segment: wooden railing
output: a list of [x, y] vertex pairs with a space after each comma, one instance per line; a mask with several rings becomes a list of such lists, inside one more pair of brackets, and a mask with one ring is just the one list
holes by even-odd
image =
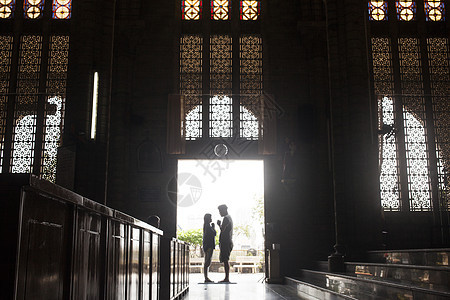
[[[0, 244], [3, 252], [0, 267], [0, 288], [2, 299], [31, 299], [35, 300], [68, 299], [148, 299], [152, 300], [161, 299], [160, 278], [160, 270], [166, 268], [160, 264], [162, 231], [132, 217], [85, 198], [51, 183], [30, 175], [0, 174]], [[183, 257], [190, 250], [182, 244], [174, 243], [174, 291], [186, 290], [188, 282], [185, 273]]]
[[174, 238], [170, 241], [171, 247], [171, 288], [170, 299], [174, 299], [179, 297], [184, 294], [189, 286], [189, 244]]

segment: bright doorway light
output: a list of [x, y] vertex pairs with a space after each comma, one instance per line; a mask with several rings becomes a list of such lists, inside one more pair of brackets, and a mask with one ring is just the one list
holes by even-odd
[[177, 227], [178, 231], [184, 231], [203, 228], [203, 218], [205, 213], [210, 213], [214, 222], [221, 218], [216, 207], [221, 204], [226, 204], [234, 225], [234, 250], [246, 250], [250, 248], [260, 250], [264, 248], [264, 237], [263, 230], [264, 218], [263, 214], [264, 200], [264, 165], [262, 160], [178, 160]]

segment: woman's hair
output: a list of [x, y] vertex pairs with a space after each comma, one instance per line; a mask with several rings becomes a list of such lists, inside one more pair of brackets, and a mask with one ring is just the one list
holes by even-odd
[[208, 213], [207, 212], [204, 216], [204, 220], [205, 224], [208, 220], [211, 220], [211, 217], [212, 215]]

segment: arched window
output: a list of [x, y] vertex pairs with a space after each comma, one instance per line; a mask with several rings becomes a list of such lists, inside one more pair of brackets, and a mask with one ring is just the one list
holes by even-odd
[[[3, 171], [6, 164], [10, 173], [31, 173], [38, 174], [43, 178], [54, 182], [56, 173], [56, 156], [62, 129], [64, 116], [65, 94], [68, 62], [69, 36], [49, 36], [49, 45], [43, 51], [43, 37], [38, 35], [26, 35], [21, 37], [17, 71], [17, 80], [15, 92], [8, 94], [8, 84], [1, 87], [0, 103], [4, 109], [9, 101], [14, 102], [14, 111], [10, 117], [13, 125], [10, 136], [5, 136], [8, 114], [2, 109], [0, 122], [1, 128], [1, 163]], [[3, 76], [2, 81], [9, 76], [11, 59], [9, 43], [13, 43], [11, 38], [3, 36], [0, 40], [5, 44], [1, 46], [1, 51], [6, 57], [10, 57], [7, 65], [0, 65], [0, 71]], [[6, 139], [10, 147], [10, 152], [4, 153]], [[43, 60], [47, 60], [45, 73], [41, 70]], [[43, 113], [37, 107], [44, 107]], [[10, 160], [4, 160], [6, 153]], [[40, 80], [42, 75], [46, 76], [44, 80]]]
[[[248, 140], [259, 140], [259, 124], [261, 105], [263, 67], [262, 62], [262, 38], [257, 35], [242, 35], [239, 39], [239, 53], [233, 52], [233, 41], [229, 35], [210, 35], [209, 42], [208, 56], [204, 56], [203, 37], [199, 35], [183, 35], [180, 39], [180, 93], [183, 97], [184, 123], [184, 136], [186, 140], [195, 140], [201, 138], [205, 134], [212, 138], [220, 137], [225, 138], [238, 137]], [[239, 74], [239, 85], [233, 87], [233, 73]], [[239, 61], [239, 66], [233, 66], [233, 58], [237, 54]], [[234, 111], [235, 100], [239, 98], [239, 104]], [[207, 111], [208, 120], [204, 120], [204, 111]], [[206, 73], [204, 65], [210, 65]], [[206, 84], [209, 92], [204, 93]], [[234, 126], [239, 126], [238, 130], [234, 130]], [[203, 131], [204, 127], [208, 131]]]
[[[211, 106], [211, 112], [215, 119], [211, 121], [210, 130], [210, 137], [231, 137], [232, 131], [232, 127], [231, 111], [228, 107], [231, 103], [231, 99], [225, 96], [221, 97], [216, 96], [212, 97]], [[241, 105], [240, 110], [241, 119], [240, 122], [240, 137], [249, 140], [257, 140], [259, 137], [259, 119], [256, 114]], [[187, 140], [195, 140], [201, 137], [202, 127], [202, 123], [200, 118], [202, 109], [202, 105], [198, 105], [185, 114], [184, 127], [184, 135]]]

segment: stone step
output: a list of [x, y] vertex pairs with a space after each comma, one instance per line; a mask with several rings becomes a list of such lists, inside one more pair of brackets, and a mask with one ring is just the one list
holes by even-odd
[[285, 282], [287, 286], [291, 287], [296, 291], [296, 295], [301, 299], [309, 299], [332, 300], [339, 300], [343, 299], [348, 300], [352, 300], [357, 299], [350, 296], [342, 295], [338, 293], [300, 280], [293, 278], [289, 277], [285, 277]]
[[420, 265], [425, 266], [449, 266], [450, 248], [440, 248], [438, 249], [422, 249], [390, 250], [370, 251], [368, 252], [369, 262], [377, 263], [394, 264]]
[[301, 270], [300, 274], [295, 279], [309, 284], [318, 287], [357, 299], [377, 300], [386, 299], [402, 299], [439, 300], [450, 299], [450, 293], [438, 290], [423, 288], [409, 284], [392, 282], [383, 280], [377, 280], [357, 277], [348, 275], [308, 270]]
[[401, 265], [369, 263], [346, 262], [345, 264], [346, 268], [346, 274], [362, 278], [381, 280], [393, 282], [410, 284], [418, 287], [446, 292], [450, 292], [450, 267], [421, 266], [409, 265]]

